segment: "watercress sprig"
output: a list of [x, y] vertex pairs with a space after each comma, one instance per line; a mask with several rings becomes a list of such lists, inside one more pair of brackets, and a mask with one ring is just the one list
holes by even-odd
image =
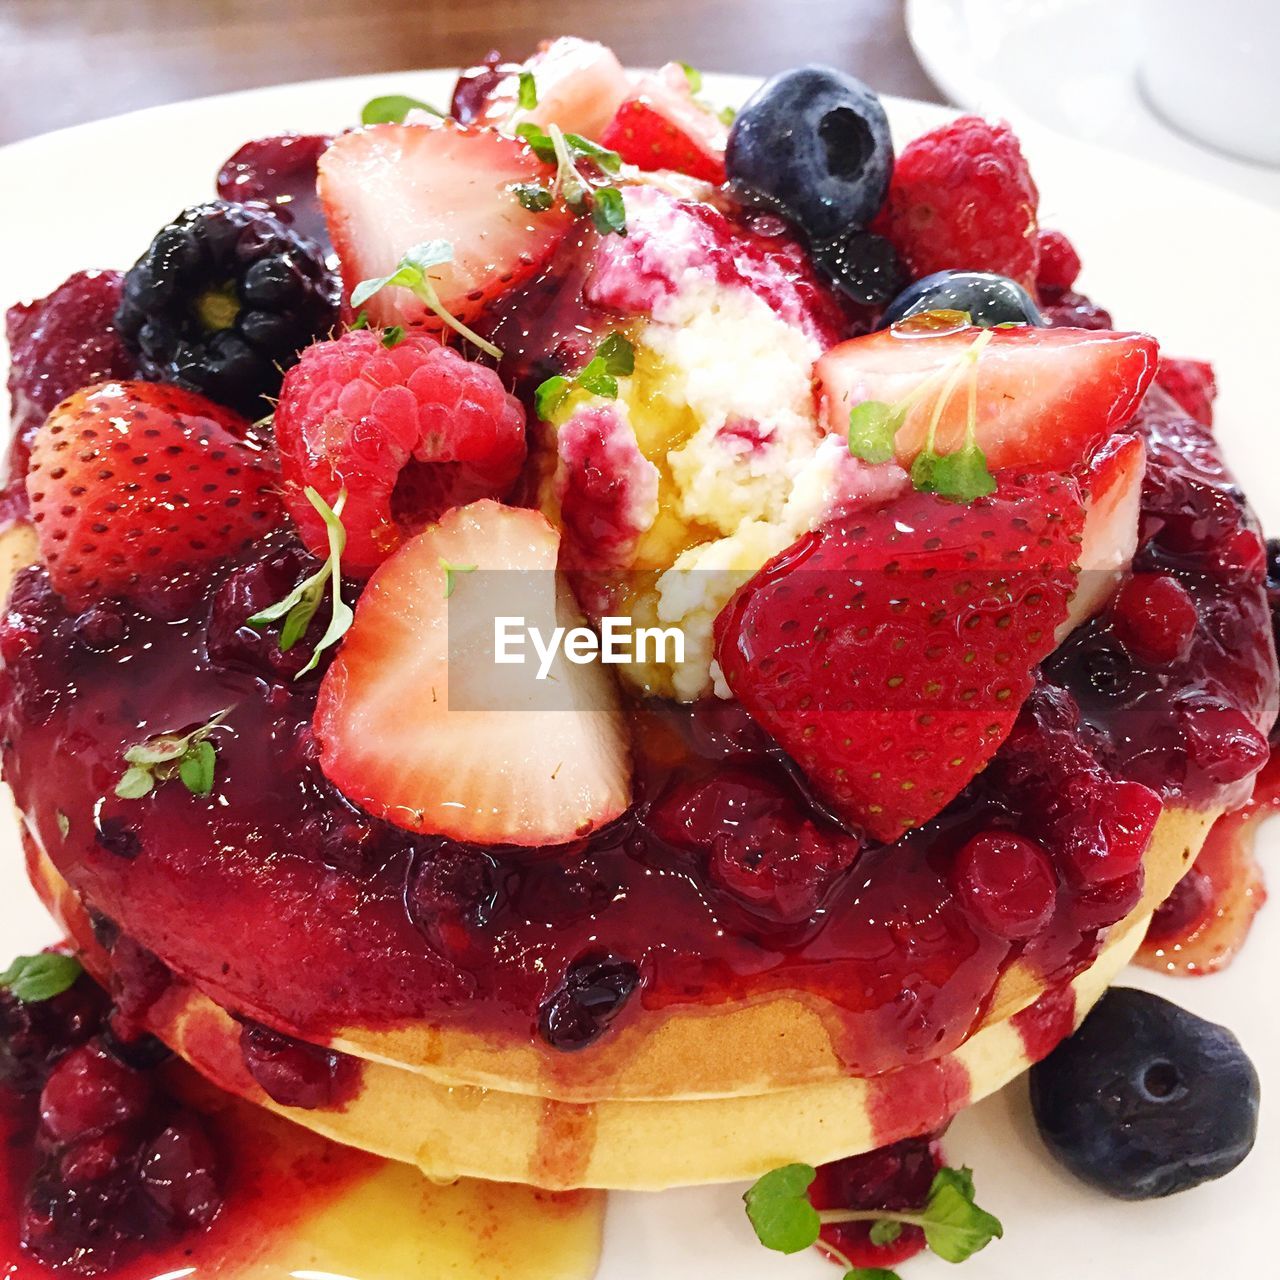
[[219, 712], [203, 725], [184, 734], [166, 733], [155, 735], [125, 750], [123, 758], [128, 767], [115, 787], [115, 795], [122, 799], [140, 799], [149, 794], [157, 784], [177, 776], [194, 796], [206, 796], [212, 793], [216, 767], [216, 748], [211, 738], [230, 712], [229, 707]]
[[[923, 1207], [913, 1210], [815, 1209], [807, 1195], [817, 1172], [812, 1166], [798, 1163], [779, 1167], [762, 1176], [744, 1195], [747, 1215], [760, 1242], [770, 1249], [789, 1254], [798, 1252], [817, 1244], [823, 1225], [863, 1221], [870, 1223], [871, 1241], [881, 1245], [894, 1242], [907, 1224], [921, 1228], [928, 1249], [947, 1262], [960, 1263], [1004, 1235], [1000, 1221], [976, 1205], [972, 1172], [966, 1168], [941, 1168], [935, 1176]], [[882, 1280], [894, 1274], [880, 1269], [857, 1268], [849, 1266], [845, 1280]], [[824, 1241], [823, 1247], [834, 1254], [839, 1253]]]
[[329, 555], [319, 570], [301, 582], [281, 600], [256, 613], [247, 620], [249, 626], [260, 628], [283, 619], [279, 640], [279, 648], [287, 653], [305, 633], [328, 589], [332, 588], [331, 622], [316, 646], [309, 661], [294, 677], [299, 678], [315, 668], [323, 651], [336, 643], [348, 630], [354, 618], [353, 612], [341, 595], [341, 556], [346, 544], [346, 532], [340, 518], [348, 495], [344, 487], [331, 507], [314, 487], [307, 486], [303, 493], [325, 523]]
[[388, 123], [403, 123], [409, 112], [413, 110], [421, 110], [442, 118], [446, 114], [430, 104], [411, 96], [400, 94], [392, 94], [376, 97], [367, 102], [361, 112], [361, 121], [364, 126]]
[[631, 342], [620, 332], [612, 332], [599, 344], [592, 358], [582, 370], [571, 379], [562, 375], [554, 375], [540, 383], [534, 393], [534, 404], [537, 415], [542, 421], [551, 421], [555, 413], [572, 390], [579, 388], [602, 398], [616, 399], [618, 392], [618, 378], [631, 375], [635, 367], [635, 353]]
[[546, 163], [556, 165], [556, 175], [551, 190], [536, 184], [520, 184], [516, 189], [517, 198], [526, 209], [538, 212], [550, 207], [559, 197], [569, 210], [577, 216], [589, 216], [600, 234], [626, 234], [625, 205], [620, 191], [613, 185], [585, 177], [577, 166], [585, 161], [604, 175], [617, 175], [623, 163], [619, 154], [577, 134], [566, 134], [554, 123], [545, 129], [530, 121], [516, 127], [516, 135], [525, 141], [538, 157]]
[[45, 952], [34, 955], [19, 956], [0, 976], [0, 987], [6, 990], [16, 999], [24, 1003], [38, 1003], [54, 998], [71, 988], [84, 971], [79, 960], [72, 956], [56, 952]]
[[453, 262], [454, 246], [447, 240], [431, 240], [411, 247], [390, 274], [360, 282], [351, 293], [351, 307], [357, 308], [384, 288], [394, 287], [407, 288], [449, 327], [477, 347], [496, 359], [502, 359], [502, 351], [453, 316], [440, 300], [429, 273], [431, 268]]

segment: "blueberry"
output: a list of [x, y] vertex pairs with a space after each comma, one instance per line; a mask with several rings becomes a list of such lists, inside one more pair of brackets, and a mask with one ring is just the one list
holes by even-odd
[[1260, 1086], [1255, 1068], [1231, 1032], [1199, 1018], [1168, 1001], [1140, 990], [1115, 988], [1107, 992], [1076, 1033], [1030, 1071], [1031, 1099], [1037, 1125], [1049, 1149], [1079, 1178], [1121, 1199], [1136, 1200], [1166, 1196], [1227, 1174], [1249, 1154], [1256, 1136]]
[[911, 284], [899, 294], [885, 310], [881, 323], [886, 327], [921, 312], [933, 310], [954, 310], [968, 312], [974, 324], [981, 327], [1010, 324], [1044, 327], [1046, 322], [1035, 302], [1023, 287], [1008, 277], [988, 272], [947, 270], [934, 273]]
[[855, 228], [865, 227], [883, 205], [893, 166], [893, 151], [887, 117], [880, 101], [860, 80], [832, 68], [812, 64], [779, 74], [767, 82], [748, 101], [736, 117], [727, 143], [726, 164], [728, 176], [739, 188], [790, 216], [817, 242], [833, 240]]
[[542, 1005], [539, 1014], [539, 1030], [542, 1037], [552, 1048], [571, 1053], [586, 1047], [603, 1035], [638, 986], [640, 979], [636, 966], [628, 962], [611, 956], [578, 960], [570, 965], [560, 986]]

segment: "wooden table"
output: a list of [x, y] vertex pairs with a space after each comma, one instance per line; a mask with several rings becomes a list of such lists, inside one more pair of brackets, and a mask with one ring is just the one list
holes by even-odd
[[605, 40], [628, 63], [647, 66], [677, 57], [707, 70], [767, 73], [806, 61], [825, 61], [854, 72], [882, 92], [939, 100], [910, 48], [898, 0], [476, 0], [0, 0], [0, 143], [136, 108], [209, 94], [304, 79], [474, 62], [492, 48], [523, 57], [545, 35], [569, 33]]

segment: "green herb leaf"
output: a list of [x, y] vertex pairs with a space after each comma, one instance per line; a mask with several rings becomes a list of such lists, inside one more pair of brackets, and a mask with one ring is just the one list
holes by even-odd
[[635, 365], [635, 354], [633, 345], [624, 334], [615, 331], [609, 334], [599, 345], [596, 350], [596, 357], [603, 360], [607, 371], [616, 376], [628, 376], [634, 373]]
[[119, 798], [128, 800], [141, 799], [151, 792], [156, 782], [150, 768], [135, 765], [126, 770], [115, 787], [115, 795]]
[[813, 1245], [819, 1237], [820, 1222], [817, 1211], [810, 1204], [807, 1193], [817, 1173], [812, 1166], [797, 1163], [780, 1167], [763, 1175], [744, 1195], [747, 1215], [758, 1238], [767, 1248], [788, 1254], [799, 1252]]
[[731, 127], [736, 119], [737, 112], [735, 108], [731, 106], [723, 106], [718, 113], [718, 120], [727, 127]]
[[[957, 502], [967, 503], [993, 492], [997, 486], [989, 470], [983, 450], [975, 442], [947, 455], [934, 455], [922, 470], [923, 482], [917, 479], [915, 465], [912, 469], [912, 479], [918, 489], [930, 491]], [[922, 452], [917, 461], [926, 456]]]
[[882, 1246], [894, 1243], [900, 1238], [904, 1227], [901, 1222], [890, 1219], [883, 1219], [873, 1222], [869, 1230], [869, 1238], [872, 1245]]
[[683, 71], [691, 93], [696, 95], [701, 92], [703, 83], [702, 73], [696, 68], [685, 62], [679, 62], [680, 67]]
[[936, 1174], [922, 1218], [926, 1241], [930, 1250], [948, 1262], [960, 1263], [1003, 1235], [1002, 1224], [995, 1217], [979, 1208], [974, 1202], [973, 1182], [971, 1170], [943, 1168]]
[[564, 135], [565, 141], [575, 158], [590, 161], [610, 175], [615, 175], [621, 170], [622, 162], [620, 155], [616, 152], [605, 148], [581, 135], [570, 133]]
[[48, 952], [35, 955], [19, 956], [0, 976], [0, 986], [8, 990], [15, 998], [24, 1003], [37, 1003], [56, 997], [71, 988], [83, 972], [81, 963], [74, 957], [54, 952]]
[[405, 329], [401, 326], [391, 326], [384, 330], [380, 340], [383, 347], [388, 349], [392, 349], [402, 341], [405, 335]]
[[67, 814], [58, 809], [55, 816], [60, 836], [65, 840], [69, 833], [70, 827], [70, 820]]
[[403, 123], [410, 110], [424, 110], [443, 119], [444, 113], [430, 104], [410, 96], [398, 94], [376, 97], [365, 104], [361, 114], [362, 124], [366, 126], [385, 123]]
[[877, 464], [889, 461], [894, 457], [894, 439], [904, 420], [893, 406], [880, 401], [866, 401], [855, 406], [850, 413], [848, 436], [848, 447], [851, 455], [869, 463]]
[[354, 617], [353, 611], [342, 598], [340, 569], [341, 555], [346, 543], [346, 534], [340, 518], [346, 499], [346, 489], [342, 489], [335, 504], [332, 508], [313, 487], [307, 486], [303, 492], [325, 523], [329, 553], [325, 567], [331, 588], [332, 600], [330, 624], [313, 650], [310, 660], [298, 673], [295, 679], [300, 678], [318, 666], [320, 653], [338, 642], [350, 627]]
[[515, 185], [512, 189], [522, 207], [531, 212], [544, 212], [550, 209], [554, 203], [552, 193], [545, 187], [535, 183], [524, 183]]
[[557, 159], [556, 150], [551, 137], [541, 126], [531, 122], [524, 122], [516, 127], [515, 134], [527, 144], [537, 157], [547, 163], [556, 163]]
[[555, 413], [571, 390], [572, 384], [568, 378], [560, 375], [555, 375], [543, 381], [535, 390], [533, 399], [536, 414], [541, 421], [551, 421]]
[[892, 1270], [881, 1268], [869, 1268], [855, 1267], [848, 1271], [842, 1280], [900, 1280], [898, 1274]]
[[538, 98], [535, 79], [533, 73], [523, 69], [519, 74], [518, 81], [518, 104], [521, 109], [530, 110], [536, 108], [538, 104]]
[[618, 391], [617, 377], [608, 372], [606, 361], [598, 354], [584, 367], [575, 380], [578, 385], [592, 394], [611, 399], [616, 399]]
[[216, 761], [216, 752], [212, 743], [206, 739], [194, 743], [181, 760], [179, 766], [179, 776], [186, 787], [194, 796], [205, 796], [212, 794]]
[[456, 584], [455, 579], [456, 574], [473, 572], [478, 567], [474, 564], [467, 565], [451, 563], [440, 557], [439, 563], [445, 574], [445, 583], [444, 598], [449, 599], [452, 595]]
[[626, 207], [621, 193], [616, 187], [607, 186], [598, 188], [591, 195], [591, 216], [594, 227], [603, 235], [613, 233], [626, 236]]
[[368, 329], [370, 324], [366, 310], [361, 310], [350, 326], [348, 326], [349, 331]]

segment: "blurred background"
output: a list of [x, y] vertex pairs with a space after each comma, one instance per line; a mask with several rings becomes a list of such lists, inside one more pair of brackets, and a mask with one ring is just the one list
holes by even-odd
[[676, 57], [708, 70], [766, 73], [819, 58], [853, 71], [881, 92], [940, 100], [907, 40], [901, 0], [299, 0], [0, 0], [0, 143], [131, 109], [220, 92], [310, 78], [473, 63], [493, 48], [520, 59], [547, 35], [573, 34], [608, 42], [626, 64], [655, 66]]
[[518, 61], [548, 35], [573, 34], [610, 43], [625, 63], [654, 66], [676, 57], [708, 71], [766, 74], [807, 61], [825, 61], [857, 75], [879, 92], [951, 104], [1009, 119], [1020, 132], [1040, 126], [1176, 169], [1280, 208], [1280, 8], [1274, 0], [838, 0], [0, 0], [0, 144], [137, 108], [228, 91], [313, 78], [475, 63], [493, 48]]

